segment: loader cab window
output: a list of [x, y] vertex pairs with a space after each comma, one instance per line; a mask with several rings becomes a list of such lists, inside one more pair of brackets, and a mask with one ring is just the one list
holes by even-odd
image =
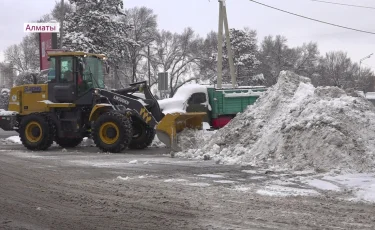
[[61, 78], [61, 82], [68, 83], [74, 83], [74, 79], [73, 64], [73, 57], [60, 57], [61, 63], [60, 73]]
[[50, 65], [48, 73], [48, 79], [46, 79], [50, 82], [56, 82], [56, 59], [55, 57], [51, 57], [49, 60], [49, 65]]
[[88, 89], [95, 88], [104, 88], [104, 70], [103, 65], [104, 65], [102, 60], [96, 57], [92, 56], [88, 56], [88, 57], [83, 58], [83, 66], [82, 70], [83, 74], [83, 81], [86, 82], [87, 86]]
[[188, 102], [189, 105], [197, 104], [201, 104], [206, 102], [206, 94], [204, 93], [195, 93], [193, 94], [192, 94]]

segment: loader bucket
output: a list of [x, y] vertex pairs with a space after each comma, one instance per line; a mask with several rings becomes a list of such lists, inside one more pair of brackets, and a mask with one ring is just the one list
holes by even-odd
[[156, 128], [156, 133], [159, 140], [165, 144], [169, 148], [175, 151], [180, 151], [177, 141], [177, 134], [187, 128], [201, 130], [203, 127], [203, 119], [206, 113], [202, 112], [198, 112], [194, 113], [192, 112], [190, 113], [179, 113], [167, 114], [159, 123]]

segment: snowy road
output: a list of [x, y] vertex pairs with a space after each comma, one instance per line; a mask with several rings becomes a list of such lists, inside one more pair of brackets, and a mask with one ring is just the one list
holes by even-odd
[[[94, 147], [82, 147], [66, 151], [56, 147], [47, 152], [28, 152], [20, 145], [2, 145], [0, 151], [0, 229], [375, 229], [374, 204], [348, 202], [352, 194], [346, 190], [340, 190], [341, 185], [325, 182], [324, 186], [316, 179], [310, 181], [310, 185], [302, 184], [301, 175], [278, 172], [263, 171], [248, 167], [216, 165], [214, 161], [191, 161], [183, 159], [171, 158], [164, 148], [154, 148], [142, 151], [127, 151], [122, 154], [109, 154], [99, 153]], [[320, 183], [320, 188], [309, 187]], [[304, 177], [308, 177], [310, 173], [306, 171]]]
[[1, 129], [0, 130], [0, 139], [6, 138], [12, 136], [18, 135], [18, 133], [13, 131], [5, 131]]

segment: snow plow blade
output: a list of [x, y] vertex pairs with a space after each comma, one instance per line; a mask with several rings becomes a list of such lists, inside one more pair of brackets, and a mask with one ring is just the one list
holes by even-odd
[[159, 123], [156, 128], [156, 133], [159, 140], [165, 144], [169, 148], [175, 151], [180, 151], [178, 144], [177, 138], [177, 134], [187, 128], [192, 129], [196, 129], [201, 130], [203, 127], [203, 120], [206, 113], [202, 112], [192, 113], [179, 113], [167, 114]]

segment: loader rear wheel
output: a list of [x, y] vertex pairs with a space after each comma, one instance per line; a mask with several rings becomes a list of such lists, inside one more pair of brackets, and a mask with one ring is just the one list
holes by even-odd
[[56, 138], [56, 140], [55, 140], [58, 145], [63, 148], [73, 148], [79, 145], [83, 140], [83, 138]]
[[32, 150], [46, 150], [52, 145], [55, 133], [53, 124], [46, 115], [42, 114], [32, 114], [28, 115], [22, 119], [19, 128], [19, 135], [22, 143], [27, 149]]
[[143, 149], [147, 148], [151, 144], [154, 139], [155, 135], [155, 129], [150, 127], [145, 124], [144, 124], [139, 121], [135, 120], [134, 122], [133, 120], [133, 137], [131, 142], [129, 146], [130, 149]]
[[133, 131], [132, 130], [131, 122], [129, 118], [118, 112], [113, 111], [102, 114], [93, 125], [92, 134], [94, 142], [98, 148], [105, 152], [119, 153], [120, 152], [127, 148], [131, 140]]

